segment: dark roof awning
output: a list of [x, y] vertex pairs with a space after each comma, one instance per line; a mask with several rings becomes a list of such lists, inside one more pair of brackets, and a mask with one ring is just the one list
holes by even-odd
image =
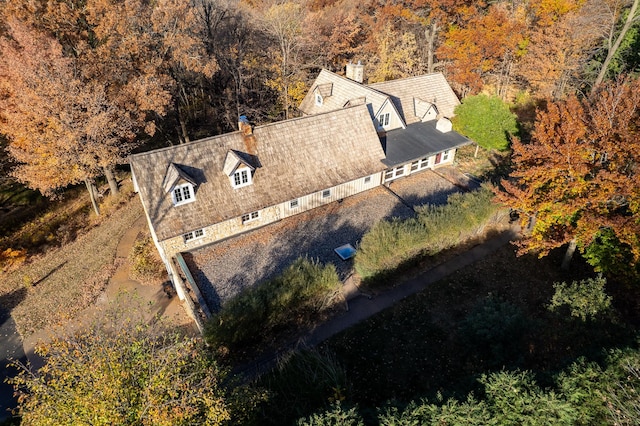
[[386, 166], [391, 167], [407, 163], [411, 161], [436, 154], [440, 152], [470, 144], [473, 142], [455, 131], [443, 133], [436, 129], [436, 120], [418, 123], [408, 125], [405, 129], [399, 129], [388, 131], [385, 136], [380, 137], [386, 156], [383, 162]]

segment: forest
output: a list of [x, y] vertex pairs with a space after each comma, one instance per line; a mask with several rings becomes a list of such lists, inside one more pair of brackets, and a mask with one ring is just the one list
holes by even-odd
[[638, 0], [553, 0], [491, 1], [445, 0], [385, 1], [321, 0], [297, 1], [170, 0], [146, 1], [84, 0], [23, 0], [1, 2], [0, 81], [0, 129], [8, 155], [2, 154], [2, 169], [14, 178], [49, 197], [74, 184], [84, 183], [93, 199], [95, 178], [106, 177], [113, 192], [118, 191], [112, 172], [136, 148], [180, 143], [236, 129], [239, 114], [259, 124], [297, 116], [296, 108], [321, 67], [342, 73], [348, 61], [365, 63], [365, 82], [370, 83], [433, 72], [443, 72], [461, 99], [482, 92], [533, 109], [539, 100], [557, 100], [576, 93], [587, 95], [605, 81], [636, 72], [639, 64]]

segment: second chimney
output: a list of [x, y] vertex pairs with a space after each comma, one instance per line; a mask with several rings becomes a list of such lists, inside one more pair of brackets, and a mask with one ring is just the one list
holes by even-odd
[[363, 83], [364, 79], [364, 66], [359, 60], [358, 63], [354, 64], [350, 62], [346, 65], [346, 77], [350, 79], [359, 83]]

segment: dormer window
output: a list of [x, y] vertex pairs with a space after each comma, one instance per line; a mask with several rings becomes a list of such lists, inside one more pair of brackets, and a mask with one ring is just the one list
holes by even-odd
[[166, 194], [171, 193], [171, 197], [173, 205], [176, 206], [189, 203], [195, 201], [195, 192], [196, 180], [180, 166], [171, 162], [167, 170], [163, 184], [163, 187]]
[[332, 91], [333, 83], [324, 83], [326, 84], [321, 84], [317, 86], [314, 90], [315, 98], [315, 102], [316, 106], [322, 106], [325, 98], [332, 96]]
[[253, 173], [255, 170], [254, 163], [247, 158], [248, 154], [243, 153], [231, 150], [227, 154], [222, 171], [229, 177], [230, 183], [233, 188], [239, 188], [253, 184], [252, 183]]
[[378, 120], [381, 127], [385, 128], [389, 126], [390, 118], [390, 113], [382, 113], [381, 115], [380, 113]]
[[232, 176], [232, 184], [234, 188], [238, 188], [246, 186], [252, 184], [251, 175], [251, 170], [247, 168], [243, 168], [236, 171]]
[[193, 184], [189, 183], [185, 183], [177, 186], [173, 189], [172, 194], [172, 200], [174, 205], [176, 206], [184, 204], [195, 201]]

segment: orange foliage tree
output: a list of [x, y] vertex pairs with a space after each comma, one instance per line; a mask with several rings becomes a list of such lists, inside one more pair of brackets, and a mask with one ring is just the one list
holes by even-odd
[[3, 60], [0, 65], [0, 132], [8, 136], [9, 140], [8, 152], [18, 163], [13, 173], [16, 178], [47, 195], [52, 195], [56, 190], [82, 181], [87, 185], [95, 211], [99, 214], [92, 182], [93, 178], [101, 173], [102, 169], [113, 165], [128, 151], [134, 136], [134, 122], [128, 112], [112, 102], [105, 96], [105, 87], [95, 82], [86, 85], [78, 79], [72, 60], [63, 56], [61, 46], [54, 40], [14, 20], [8, 20], [7, 25], [11, 39], [5, 37], [0, 40], [0, 50]]
[[35, 0], [1, 5], [0, 10], [8, 25], [2, 44], [4, 63], [0, 66], [4, 83], [3, 101], [6, 119], [2, 130], [12, 141], [9, 151], [20, 164], [14, 173], [18, 178], [48, 195], [63, 187], [84, 180], [91, 193], [94, 209], [98, 212], [92, 180], [99, 175], [105, 175], [114, 194], [119, 190], [111, 169], [123, 161], [138, 141], [137, 136], [144, 132], [152, 136], [155, 131], [155, 118], [165, 115], [173, 98], [185, 141], [188, 137], [182, 114], [184, 99], [189, 96], [185, 81], [211, 77], [217, 68], [216, 62], [208, 55], [200, 38], [202, 29], [194, 7], [178, 0], [160, 0], [156, 2], [101, 0]]
[[458, 86], [463, 96], [479, 92], [486, 83], [495, 83], [498, 89], [498, 94], [504, 96], [507, 90], [512, 73], [513, 64], [523, 53], [523, 44], [525, 40], [523, 14], [521, 10], [509, 10], [508, 6], [502, 3], [495, 3], [486, 12], [474, 13], [467, 12], [470, 17], [467, 21], [460, 25], [453, 25], [449, 27], [444, 44], [437, 50], [439, 57], [447, 63], [447, 70], [449, 78]]
[[551, 249], [570, 243], [568, 254], [577, 246], [584, 250], [603, 229], [611, 230], [619, 241], [631, 247], [635, 261], [640, 260], [640, 128], [640, 79], [619, 81], [604, 85], [589, 98], [579, 99], [574, 95], [563, 101], [550, 102], [538, 114], [531, 143], [525, 144], [516, 140], [513, 144], [513, 171], [510, 179], [502, 182], [504, 190], [497, 194], [497, 199], [521, 213], [523, 227], [527, 225], [530, 218], [534, 218], [532, 230], [520, 243], [523, 251], [536, 251], [545, 256]]
[[586, 3], [582, 0], [535, 0], [531, 5], [529, 28], [527, 35], [526, 53], [515, 73], [540, 97], [552, 97], [558, 99], [562, 98], [579, 84], [582, 71], [599, 39], [602, 16], [597, 10], [599, 0], [593, 0]]

